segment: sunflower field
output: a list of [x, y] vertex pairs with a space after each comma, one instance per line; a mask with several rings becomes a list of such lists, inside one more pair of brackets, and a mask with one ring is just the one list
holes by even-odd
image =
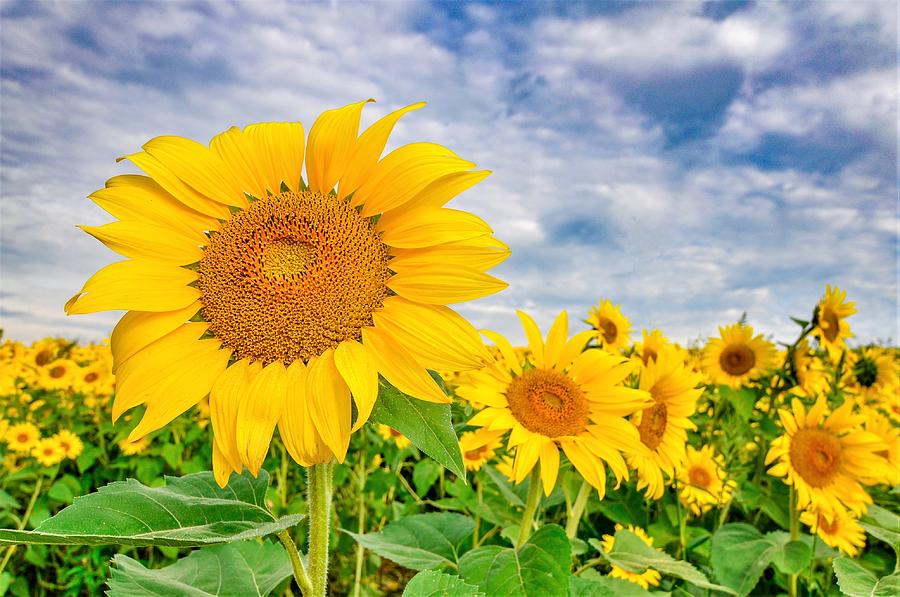
[[421, 597], [711, 595], [897, 595], [900, 591], [900, 352], [890, 346], [854, 346], [850, 320], [857, 310], [845, 291], [829, 286], [796, 321], [797, 335], [777, 343], [755, 332], [748, 318], [726, 323], [706, 341], [682, 347], [657, 329], [638, 332], [620, 306], [604, 298], [573, 322], [563, 310], [544, 331], [526, 312], [517, 311], [527, 343], [519, 347], [497, 332], [477, 329], [449, 306], [494, 294], [507, 285], [487, 272], [511, 253], [480, 217], [443, 205], [490, 174], [437, 143], [410, 143], [381, 156], [395, 122], [423, 104], [397, 109], [358, 134], [363, 101], [323, 113], [306, 134], [301, 123], [264, 123], [225, 131], [205, 145], [179, 137], [156, 137], [127, 158], [147, 175], [118, 175], [90, 197], [117, 221], [82, 229], [125, 258], [94, 273], [64, 307], [69, 315], [126, 310], [106, 343], [86, 345], [60, 338], [0, 345], [0, 595], [208, 596], [329, 595]]

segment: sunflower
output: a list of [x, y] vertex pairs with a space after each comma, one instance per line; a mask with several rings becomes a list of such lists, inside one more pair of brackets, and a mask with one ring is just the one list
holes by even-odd
[[40, 433], [37, 427], [33, 423], [24, 422], [9, 426], [6, 432], [6, 442], [10, 449], [22, 453], [28, 453], [35, 445], [40, 438]]
[[514, 482], [515, 477], [514, 472], [514, 462], [513, 458], [507, 455], [503, 455], [495, 466], [496, 470], [502, 474], [509, 482]]
[[[625, 580], [639, 585], [646, 590], [653, 586], [658, 586], [662, 577], [659, 572], [649, 567], [642, 573], [638, 573], [630, 572], [612, 564], [609, 576]], [[643, 529], [629, 524], [626, 528], [619, 524], [615, 524], [615, 532], [625, 528], [637, 536], [647, 545], [652, 547], [653, 543], [653, 539], [647, 535]], [[608, 553], [613, 550], [615, 543], [615, 535], [604, 534], [602, 538], [602, 546], [604, 551]]]
[[41, 464], [48, 467], [60, 463], [65, 457], [65, 450], [56, 437], [52, 437], [40, 439], [32, 448], [31, 453], [34, 458]]
[[0, 443], [6, 442], [6, 435], [8, 430], [10, 426], [9, 422], [5, 418], [0, 417]]
[[887, 448], [876, 453], [881, 459], [881, 468], [874, 476], [877, 483], [881, 483], [893, 487], [900, 485], [900, 429], [892, 423], [889, 419], [873, 408], [867, 408], [864, 413], [865, 423], [864, 429], [880, 438]]
[[404, 449], [410, 445], [411, 441], [398, 431], [387, 425], [379, 424], [377, 427], [377, 432], [383, 439], [392, 441], [400, 450]]
[[833, 361], [837, 361], [846, 346], [845, 342], [846, 338], [853, 337], [846, 319], [857, 312], [854, 302], [846, 302], [847, 292], [835, 287], [826, 284], [826, 291], [824, 296], [818, 304], [815, 313], [813, 335], [818, 338], [820, 345], [824, 347]]
[[685, 368], [679, 354], [671, 349], [663, 349], [643, 367], [639, 388], [650, 393], [653, 400], [653, 405], [633, 415], [630, 420], [638, 429], [641, 441], [649, 450], [647, 455], [636, 454], [629, 456], [628, 461], [638, 474], [638, 490], [645, 488], [647, 497], [653, 499], [661, 499], [664, 489], [663, 472], [671, 479], [684, 460], [687, 441], [687, 430], [695, 428], [689, 417], [695, 412], [697, 401], [703, 390], [697, 388], [701, 376]]
[[138, 454], [144, 452], [149, 446], [149, 440], [146, 436], [134, 441], [131, 441], [126, 438], [118, 442], [118, 447], [122, 454], [128, 456]]
[[73, 459], [77, 458], [83, 452], [83, 443], [77, 435], [68, 430], [60, 430], [54, 437], [62, 448], [66, 458]]
[[710, 338], [703, 353], [702, 362], [703, 368], [713, 383], [723, 384], [735, 389], [760, 376], [775, 366], [777, 359], [777, 351], [774, 345], [767, 341], [760, 335], [754, 336], [752, 327], [738, 323], [733, 325], [719, 328], [720, 338]]
[[655, 360], [660, 351], [666, 346], [670, 346], [669, 341], [660, 330], [653, 330], [648, 334], [647, 329], [642, 329], [642, 341], [637, 343], [634, 350], [645, 365], [651, 360]]
[[708, 444], [697, 450], [692, 446], [687, 446], [686, 457], [683, 465], [678, 471], [679, 490], [681, 503], [690, 509], [696, 516], [729, 502], [736, 487], [736, 483], [728, 478], [721, 455], [717, 455], [713, 447]]
[[43, 388], [60, 390], [70, 388], [76, 379], [75, 374], [80, 367], [73, 361], [69, 359], [56, 359], [45, 366], [41, 371], [41, 378], [40, 383]]
[[462, 433], [459, 439], [460, 448], [462, 452], [465, 466], [467, 470], [477, 471], [489, 460], [493, 457], [495, 452], [501, 445], [501, 438], [504, 431], [491, 431], [484, 428], [481, 428], [476, 431]]
[[624, 349], [629, 345], [630, 321], [622, 315], [619, 305], [614, 305], [608, 300], [600, 300], [598, 304], [590, 310], [587, 321], [594, 329], [594, 336], [600, 346], [611, 352]]
[[110, 372], [108, 365], [101, 362], [91, 362], [89, 365], [81, 367], [75, 372], [73, 383], [73, 388], [80, 393], [91, 395], [99, 395], [111, 393], [114, 389], [114, 379]]
[[807, 509], [800, 514], [800, 521], [808, 526], [827, 545], [837, 549], [851, 557], [857, 556], [865, 545], [866, 541], [865, 533], [856, 517], [852, 516], [845, 512], [837, 511], [828, 516]]
[[789, 391], [796, 395], [804, 397], [813, 397], [827, 391], [829, 386], [829, 377], [822, 362], [815, 355], [810, 348], [808, 341], [804, 338], [795, 348], [792, 354], [794, 371], [796, 375], [797, 385]]
[[25, 358], [26, 362], [31, 366], [40, 368], [45, 366], [56, 358], [60, 348], [60, 342], [56, 339], [50, 338], [46, 338], [33, 343]]
[[128, 158], [149, 176], [116, 176], [90, 198], [120, 221], [82, 229], [128, 259], [101, 268], [65, 306], [69, 314], [128, 309], [110, 338], [118, 387], [112, 417], [143, 403], [147, 411], [129, 437], [132, 441], [162, 427], [209, 394], [214, 435], [214, 467], [222, 484], [233, 470], [259, 472], [276, 425], [291, 457], [303, 466], [344, 460], [351, 434], [366, 422], [376, 399], [380, 375], [400, 390], [428, 402], [450, 401], [426, 370], [479, 368], [488, 355], [477, 333], [467, 321], [445, 305], [494, 294], [507, 285], [486, 273], [510, 254], [483, 220], [466, 212], [444, 208], [444, 203], [489, 175], [439, 144], [408, 143], [379, 159], [396, 121], [424, 104], [414, 104], [387, 115], [357, 136], [364, 101], [323, 113], [312, 126], [306, 148], [300, 122], [264, 123], [224, 131], [206, 146], [181, 137], [156, 137]]
[[470, 374], [471, 385], [459, 386], [457, 393], [461, 398], [488, 405], [467, 423], [494, 431], [511, 431], [506, 446], [515, 453], [514, 476], [516, 484], [522, 482], [540, 460], [540, 474], [545, 494], [550, 495], [558, 476], [560, 447], [585, 480], [598, 490], [601, 497], [605, 495], [606, 477], [604, 462], [610, 466], [618, 481], [628, 478], [628, 470], [622, 453], [646, 453], [637, 429], [623, 418], [651, 404], [648, 392], [618, 385], [633, 372], [633, 362], [598, 348], [582, 352], [594, 331], [585, 331], [568, 338], [568, 321], [566, 312], [559, 313], [544, 342], [538, 327], [531, 317], [519, 311], [531, 353], [524, 364], [505, 337], [493, 332], [483, 332], [500, 350], [501, 356], [482, 370]]
[[891, 355], [885, 351], [876, 347], [865, 347], [857, 351], [847, 352], [844, 378], [845, 387], [848, 393], [852, 394], [860, 405], [867, 405], [877, 403], [885, 396], [897, 397], [898, 371], [897, 363]]
[[860, 516], [873, 501], [863, 486], [876, 482], [868, 475], [883, 468], [881, 458], [877, 453], [888, 448], [878, 436], [858, 429], [864, 418], [852, 412], [853, 402], [847, 401], [829, 415], [825, 417], [826, 401], [821, 398], [807, 411], [799, 399], [793, 399], [791, 409], [781, 409], [777, 412], [786, 433], [774, 440], [766, 457], [766, 464], [776, 463], [768, 470], [771, 475], [784, 478], [785, 483], [793, 486], [797, 496], [797, 508], [802, 509], [811, 508], [829, 517], [846, 509]]

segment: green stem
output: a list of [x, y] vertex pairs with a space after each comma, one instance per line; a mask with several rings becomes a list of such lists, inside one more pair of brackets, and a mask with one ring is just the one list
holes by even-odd
[[[790, 501], [789, 505], [790, 509], [790, 533], [791, 541], [798, 541], [799, 533], [799, 518], [797, 508], [797, 497], [793, 484], [790, 487]], [[798, 574], [791, 574], [789, 578], [788, 592], [790, 597], [797, 597]]]
[[476, 490], [477, 505], [477, 509], [475, 516], [473, 531], [473, 548], [477, 548], [479, 545], [479, 538], [481, 519], [480, 511], [481, 511], [483, 500], [483, 485], [478, 481], [477, 477], [473, 475], [472, 482]]
[[292, 539], [288, 530], [284, 530], [277, 533], [277, 536], [287, 550], [292, 566], [294, 577], [304, 597], [308, 597], [312, 595], [313, 591], [309, 576], [303, 564], [299, 553], [293, 540]]
[[[18, 530], [24, 529], [31, 515], [44, 480], [42, 476], [38, 476], [35, 485], [35, 487], [25, 512], [18, 526]], [[2, 560], [0, 563], [0, 573], [2, 573], [15, 550], [16, 546], [11, 544], [7, 549]]]
[[587, 481], [583, 481], [575, 500], [574, 504], [567, 520], [566, 529], [567, 536], [571, 539], [577, 537], [577, 531], [592, 489], [590, 485]]
[[530, 536], [536, 511], [540, 500], [541, 486], [540, 469], [537, 463], [532, 470], [529, 482], [529, 491], [525, 508], [520, 526], [518, 538], [516, 544], [516, 549], [519, 549], [527, 541]]
[[679, 556], [684, 559], [687, 559], [686, 548], [686, 533], [685, 522], [686, 522], [681, 503], [678, 479], [674, 479], [674, 489], [676, 509], [678, 518], [679, 532]]
[[308, 554], [309, 572], [312, 589], [311, 597], [325, 597], [327, 593], [327, 585], [329, 554], [330, 521], [331, 513], [333, 463], [314, 465], [308, 468], [309, 479], [308, 486], [309, 534], [309, 549]]
[[[365, 491], [367, 476], [367, 436], [363, 431], [363, 438], [364, 444], [359, 453], [359, 460], [357, 466], [357, 498], [358, 519], [357, 530], [357, 534], [363, 534], [365, 530], [365, 525], [367, 509], [367, 495]], [[357, 542], [353, 596], [359, 597], [361, 590], [361, 583], [364, 564], [364, 548], [361, 543]]]

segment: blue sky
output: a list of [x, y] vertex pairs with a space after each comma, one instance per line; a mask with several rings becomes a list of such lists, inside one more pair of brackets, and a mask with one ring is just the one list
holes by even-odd
[[27, 340], [58, 333], [90, 340], [105, 337], [117, 317], [114, 313], [66, 318], [61, 306], [94, 271], [117, 257], [74, 227], [110, 219], [84, 197], [129, 166], [113, 162], [158, 134], [177, 134], [204, 141], [229, 126], [268, 120], [302, 120], [307, 128], [320, 111], [373, 96], [364, 124], [399, 106], [425, 99], [430, 106], [407, 117], [397, 128], [391, 146], [417, 140], [438, 141], [495, 174], [450, 205], [483, 215], [514, 253], [496, 272], [511, 288], [493, 297], [459, 307], [474, 323], [523, 340], [512, 309], [525, 308], [545, 327], [562, 308], [576, 321], [602, 296], [620, 304], [636, 329], [658, 327], [679, 342], [707, 336], [746, 313], [752, 326], [784, 341], [796, 332], [788, 316], [807, 316], [828, 282], [846, 288], [861, 311], [850, 320], [859, 340], [897, 338], [897, 7], [893, 1], [754, 3], [750, 2], [382, 3], [15, 2], [3, 1], [0, 146], [2, 204], [2, 325], [8, 337]]

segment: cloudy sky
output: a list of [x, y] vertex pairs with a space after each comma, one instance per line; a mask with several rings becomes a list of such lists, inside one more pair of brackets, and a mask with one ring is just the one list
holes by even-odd
[[90, 274], [117, 257], [74, 226], [110, 220], [85, 197], [115, 174], [131, 171], [113, 161], [157, 134], [176, 134], [204, 141], [229, 126], [271, 120], [302, 120], [308, 128], [318, 112], [369, 97], [379, 100], [365, 109], [364, 125], [400, 106], [424, 99], [429, 105], [403, 119], [390, 146], [421, 140], [440, 142], [495, 174], [450, 205], [483, 215], [514, 253], [495, 273], [511, 284], [504, 293], [459, 308], [479, 326], [501, 330], [521, 341], [513, 308], [530, 310], [544, 327], [561, 308], [578, 320], [601, 297], [618, 302], [635, 327], [658, 327], [680, 342], [707, 335], [746, 312], [751, 325], [784, 341], [796, 332], [788, 316], [807, 316], [828, 282], [846, 288], [861, 311], [850, 321], [860, 340], [897, 338], [897, 7], [894, 1], [756, 3], [734, 2], [549, 3], [359, 2], [318, 3], [76, 2], [2, 1], [2, 84], [0, 97], [2, 185], [2, 326], [7, 337], [25, 340], [59, 334], [94, 340], [107, 335], [116, 314], [65, 317], [62, 306]]

